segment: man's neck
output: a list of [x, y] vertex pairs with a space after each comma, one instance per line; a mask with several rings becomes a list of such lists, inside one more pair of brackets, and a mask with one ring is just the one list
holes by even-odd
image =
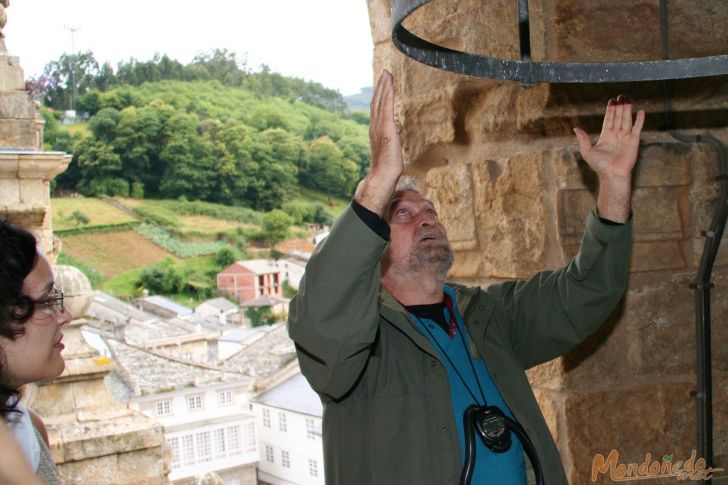
[[426, 272], [409, 273], [405, 275], [389, 271], [381, 279], [382, 284], [403, 306], [424, 305], [443, 302], [443, 286], [444, 282], [438, 277]]

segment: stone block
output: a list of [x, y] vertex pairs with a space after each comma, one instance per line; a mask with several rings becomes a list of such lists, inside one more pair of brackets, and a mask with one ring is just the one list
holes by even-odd
[[591, 482], [591, 471], [594, 458], [597, 453], [607, 456], [612, 449], [618, 450], [620, 463], [643, 463], [648, 452], [654, 457], [672, 454], [677, 459], [687, 460], [694, 447], [695, 433], [694, 401], [690, 394], [695, 384], [678, 382], [666, 383], [654, 383], [648, 382], [640, 385], [607, 389], [595, 392], [569, 393], [565, 396], [565, 417], [567, 421], [568, 435], [561, 443], [568, 451], [567, 461], [573, 464], [568, 477], [571, 484], [578, 485], [593, 483], [612, 483], [606, 475], [598, 475], [596, 482]]
[[373, 42], [375, 46], [382, 43], [391, 42], [391, 28], [390, 23], [391, 15], [391, 0], [367, 0], [369, 16]]
[[440, 216], [440, 220], [447, 230], [449, 238], [454, 250], [470, 250], [476, 248], [477, 244], [475, 229], [475, 219], [473, 211], [473, 199], [472, 176], [469, 164], [460, 163], [434, 168], [427, 172], [425, 195], [433, 201]]
[[18, 179], [19, 160], [16, 154], [0, 153], [0, 180], [7, 179]]
[[457, 101], [456, 108], [459, 117], [464, 117], [464, 136], [460, 136], [459, 140], [465, 141], [472, 140], [476, 142], [489, 133], [500, 133], [505, 132], [514, 133], [517, 129], [515, 125], [516, 120], [514, 116], [513, 107], [516, 103], [518, 98], [519, 88], [512, 84], [489, 85], [485, 84], [479, 86], [474, 84], [467, 86], [467, 90], [463, 87], [458, 89], [459, 98], [453, 101]]
[[483, 276], [493, 278], [516, 278], [529, 276], [546, 265], [548, 234], [552, 230], [549, 226], [550, 214], [545, 203], [545, 195], [541, 185], [544, 167], [542, 152], [518, 154], [505, 161], [486, 160], [472, 164], [473, 186], [479, 188], [474, 195], [474, 210], [478, 239], [484, 257]]
[[616, 386], [623, 381], [628, 369], [624, 351], [626, 344], [626, 329], [621, 319], [625, 316], [624, 302], [620, 302], [617, 307], [600, 327], [572, 350], [561, 357], [561, 365], [563, 370], [561, 391], [574, 390], [600, 389]]
[[557, 445], [564, 434], [564, 423], [562, 418], [563, 414], [562, 402], [557, 393], [538, 389], [534, 389], [534, 394], [553, 438]]
[[123, 475], [123, 471], [119, 474], [118, 459], [117, 455], [108, 455], [80, 461], [67, 461], [57, 464], [62, 484], [71, 485], [82, 485], [100, 483], [101, 476], [103, 478], [103, 483], [111, 485], [124, 483], [119, 475]]
[[22, 204], [35, 205], [47, 205], [49, 188], [48, 183], [43, 181], [42, 179], [21, 179], [18, 181], [20, 190], [20, 201]]
[[[75, 415], [75, 400], [72, 387], [60, 385], [52, 382], [38, 385], [36, 396], [32, 404], [33, 409], [40, 415], [45, 417], [56, 416], [61, 420], [72, 419]], [[46, 418], [46, 424], [50, 425], [54, 424], [52, 420]]]
[[531, 386], [535, 389], [541, 389], [542, 391], [553, 390], [561, 390], [564, 386], [563, 382], [564, 374], [563, 363], [562, 359], [554, 359], [552, 360], [527, 370], [526, 373]]
[[0, 119], [6, 120], [11, 119], [35, 119], [35, 104], [29, 92], [25, 91], [13, 91], [11, 92], [0, 92]]
[[503, 58], [517, 58], [519, 54], [518, 46], [515, 41], [518, 37], [518, 29], [516, 4], [507, 0], [494, 0], [490, 2], [484, 2], [472, 0], [464, 0], [457, 2], [433, 2], [413, 12], [404, 23], [407, 29], [424, 38], [445, 47], [482, 55]]
[[18, 179], [10, 179], [0, 178], [0, 207], [13, 207], [20, 204], [20, 185]]
[[426, 148], [432, 145], [448, 144], [454, 141], [455, 137], [454, 124], [455, 114], [449, 97], [439, 97], [429, 96], [414, 99], [409, 97], [402, 105], [399, 120], [417, 120], [417, 124], [403, 123], [401, 131], [402, 143], [405, 159], [407, 163], [417, 164], [421, 155]]
[[19, 64], [19, 58], [15, 56], [11, 56], [4, 54], [0, 54], [0, 92], [24, 90], [25, 86], [24, 74]]
[[690, 184], [692, 180], [690, 158], [692, 151], [690, 144], [676, 143], [649, 144], [640, 150], [639, 161], [635, 169], [634, 185], [638, 187], [655, 187], [686, 186]]
[[151, 423], [145, 419], [135, 419], [130, 416], [126, 418], [100, 422], [82, 422], [75, 426], [65, 426], [60, 429], [64, 457], [66, 461], [85, 460], [90, 458], [110, 455], [137, 450], [142, 450], [159, 446], [164, 438], [161, 426]]
[[681, 269], [686, 267], [687, 263], [683, 250], [683, 244], [679, 241], [671, 241], [659, 241], [633, 242], [630, 266], [630, 271], [635, 272], [656, 271], [670, 269]]
[[165, 457], [163, 456], [162, 447], [160, 446], [156, 448], [141, 450], [120, 454], [118, 458], [118, 469], [122, 473], [123, 483], [132, 484], [144, 484], [151, 485], [168, 483], [165, 477], [165, 469], [170, 468], [165, 463]]
[[562, 0], [554, 0], [551, 24], [546, 26], [546, 36], [550, 41], [546, 54], [549, 59], [576, 62], [620, 61], [652, 59], [662, 59], [660, 32], [658, 28], [644, 28], [645, 25], [659, 26], [659, 4], [649, 0], [614, 0], [608, 4], [595, 0], [584, 1]]
[[682, 215], [686, 212], [688, 189], [680, 186], [668, 187], [638, 187], [633, 191], [632, 204], [634, 223], [634, 233], [636, 241], [671, 239], [669, 240], [683, 239]]
[[18, 148], [37, 148], [37, 139], [36, 124], [34, 119], [27, 119], [23, 120], [15, 119], [5, 119], [0, 125], [0, 146]]
[[626, 304], [622, 322], [626, 329], [626, 336], [624, 352], [628, 366], [627, 375], [650, 379], [659, 379], [665, 376], [683, 376], [687, 378], [695, 373], [695, 336], [694, 291], [689, 288], [689, 283], [694, 279], [694, 275], [688, 272], [680, 273], [650, 273], [634, 276], [630, 282], [630, 287], [625, 298]]

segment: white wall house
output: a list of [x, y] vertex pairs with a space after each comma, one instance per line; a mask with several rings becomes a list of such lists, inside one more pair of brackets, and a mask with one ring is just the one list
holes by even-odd
[[281, 270], [281, 274], [283, 281], [288, 281], [291, 287], [297, 290], [305, 270], [306, 261], [301, 259], [291, 258], [284, 258], [276, 261], [274, 265]]
[[103, 339], [118, 366], [109, 385], [114, 394], [131, 408], [146, 415], [162, 424], [167, 442], [172, 452], [172, 461], [169, 480], [176, 485], [196, 484], [196, 479], [214, 473], [227, 485], [255, 485], [258, 456], [255, 416], [250, 409], [249, 398], [253, 380], [249, 377], [203, 365], [190, 363], [111, 339]]
[[243, 484], [250, 481], [251, 475], [249, 470], [238, 473], [241, 465], [254, 464], [258, 459], [255, 417], [248, 409], [247, 390], [239, 384], [235, 386], [224, 385], [199, 387], [142, 397], [131, 402], [133, 408], [158, 421], [164, 426], [166, 440], [172, 452], [172, 462], [169, 480], [175, 483], [186, 483], [185, 480], [215, 472], [228, 484]]
[[319, 398], [302, 375], [297, 374], [255, 398], [251, 399], [252, 408], [256, 418], [259, 432], [258, 439], [259, 454], [258, 479], [260, 484], [281, 485], [324, 485], [323, 450], [321, 438], [321, 426], [322, 406]]

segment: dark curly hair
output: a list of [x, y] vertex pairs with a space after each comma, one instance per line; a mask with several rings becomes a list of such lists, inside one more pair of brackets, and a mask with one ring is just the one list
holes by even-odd
[[[31, 233], [4, 220], [0, 220], [0, 335], [13, 340], [24, 333], [24, 324], [32, 316], [34, 305], [30, 297], [22, 293], [23, 282], [35, 265], [37, 260], [37, 240]], [[0, 413], [4, 417], [14, 410], [20, 392], [10, 384], [4, 374], [5, 356], [0, 348]]]

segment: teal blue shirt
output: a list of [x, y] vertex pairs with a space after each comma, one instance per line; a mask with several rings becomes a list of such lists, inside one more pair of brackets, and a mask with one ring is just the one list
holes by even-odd
[[[482, 405], [481, 388], [488, 405], [498, 406], [507, 416], [514, 418], [494, 383], [482, 359], [472, 357], [463, 344], [468, 341], [466, 334], [459, 334], [452, 338], [437, 324], [429, 319], [421, 319], [413, 316], [413, 320], [439, 353], [446, 368], [450, 385], [452, 403], [464, 465], [465, 445], [463, 417], [465, 410], [474, 403], [471, 393], [479, 400], [476, 404]], [[516, 435], [512, 433], [512, 446], [506, 453], [495, 453], [486, 448], [481, 438], [475, 433], [476, 455], [475, 465], [471, 485], [525, 485], [526, 481], [525, 464], [522, 444]], [[454, 291], [446, 285], [444, 290], [452, 300], [459, 332], [464, 332], [463, 320], [457, 309], [457, 297]], [[449, 310], [445, 308], [445, 322], [450, 320]], [[474, 368], [477, 378], [473, 373]]]

